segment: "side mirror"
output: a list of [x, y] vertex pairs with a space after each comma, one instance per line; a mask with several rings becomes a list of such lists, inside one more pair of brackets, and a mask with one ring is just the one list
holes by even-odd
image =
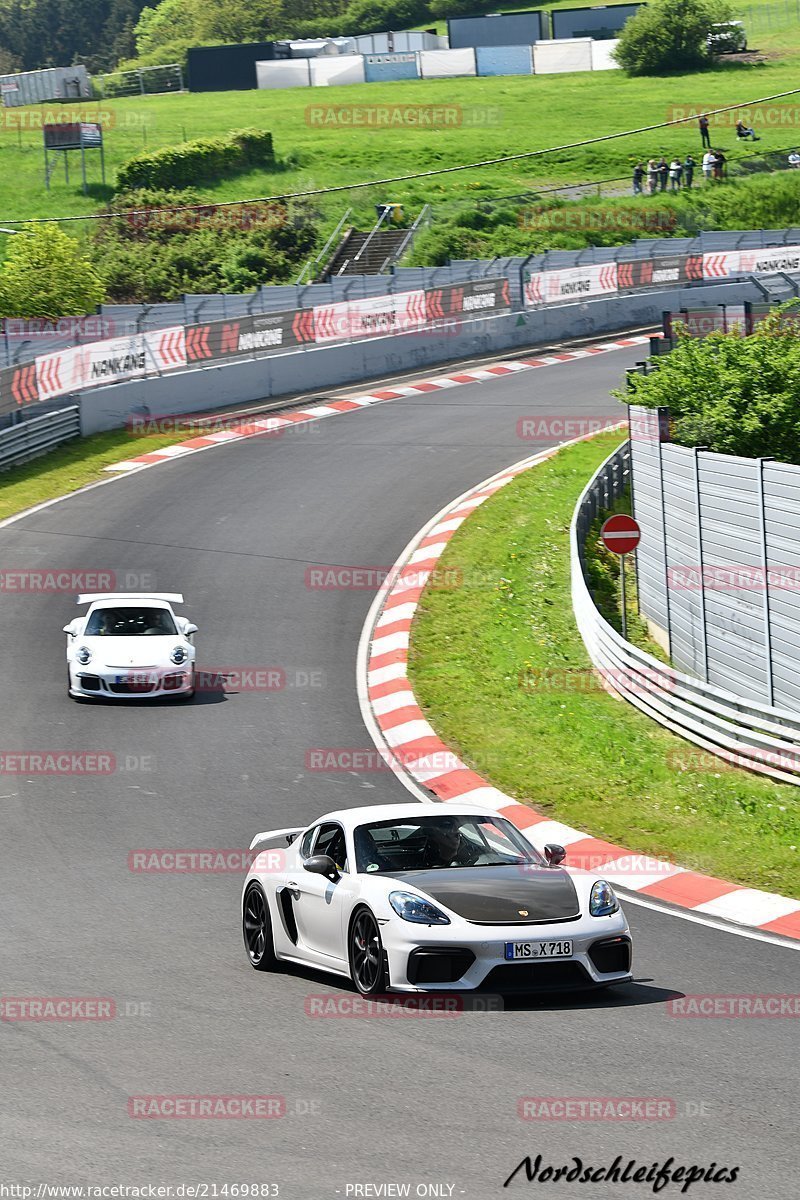
[[303, 864], [304, 869], [309, 872], [315, 874], [323, 875], [334, 880], [339, 878], [339, 872], [337, 867], [332, 858], [327, 855], [322, 854], [310, 857]]
[[561, 845], [552, 843], [545, 845], [544, 852], [549, 867], [558, 867], [564, 860], [566, 856], [566, 849]]
[[77, 636], [77, 630], [75, 627], [77, 623], [74, 619], [73, 621], [63, 627], [63, 632], [73, 637]]
[[184, 636], [189, 637], [198, 632], [198, 626], [192, 623], [187, 623], [184, 628]]

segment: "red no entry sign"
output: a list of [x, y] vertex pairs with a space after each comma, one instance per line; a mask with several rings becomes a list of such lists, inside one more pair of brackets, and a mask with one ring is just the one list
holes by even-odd
[[600, 536], [606, 548], [616, 554], [623, 555], [630, 553], [638, 546], [641, 536], [640, 526], [633, 517], [623, 514], [618, 514], [607, 519], [601, 528]]

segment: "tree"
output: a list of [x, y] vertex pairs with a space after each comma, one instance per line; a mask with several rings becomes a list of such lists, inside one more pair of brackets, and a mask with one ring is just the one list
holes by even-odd
[[218, 40], [232, 43], [260, 41], [274, 34], [280, 27], [282, 12], [282, 0], [215, 0], [214, 4], [202, 5], [198, 34], [205, 40]]
[[630, 404], [669, 407], [673, 441], [686, 446], [702, 445], [717, 453], [748, 457], [777, 456], [781, 461], [800, 462], [800, 314], [790, 301], [757, 326], [752, 336], [714, 333], [703, 339], [681, 334], [672, 352], [657, 359], [657, 369], [646, 376], [631, 376], [631, 390], [614, 394]]
[[712, 56], [707, 43], [707, 38], [713, 24], [731, 19], [732, 12], [724, 0], [652, 0], [636, 12], [624, 25], [614, 56], [619, 64], [631, 75], [654, 75], [674, 73], [701, 68], [710, 62]]
[[98, 272], [82, 251], [78, 242], [61, 231], [56, 224], [24, 226], [21, 231], [10, 238], [6, 258], [0, 269], [0, 315], [6, 317], [40, 318], [55, 320], [63, 316], [88, 314], [105, 299], [105, 288]]

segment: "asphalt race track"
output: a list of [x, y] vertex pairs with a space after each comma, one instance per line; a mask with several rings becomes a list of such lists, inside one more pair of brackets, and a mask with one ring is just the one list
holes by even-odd
[[[464, 489], [541, 448], [516, 436], [520, 416], [602, 417], [620, 412], [608, 393], [643, 351], [634, 348], [336, 416], [281, 437], [249, 440], [157, 467], [68, 499], [0, 530], [0, 568], [114, 570], [138, 587], [185, 593], [183, 612], [198, 624], [199, 665], [206, 668], [281, 668], [287, 686], [271, 691], [211, 689], [190, 705], [83, 705], [67, 700], [62, 627], [77, 612], [71, 595], [1, 595], [2, 751], [66, 749], [112, 753], [118, 768], [107, 778], [1, 775], [2, 995], [112, 998], [117, 1016], [104, 1022], [0, 1022], [1, 1178], [37, 1184], [276, 1184], [286, 1200], [405, 1194], [460, 1196], [644, 1197], [654, 1195], [651, 1183], [604, 1184], [503, 1182], [527, 1153], [549, 1164], [610, 1165], [613, 1159], [741, 1168], [734, 1184], [695, 1182], [689, 1196], [787, 1200], [796, 1195], [797, 1024], [789, 1019], [682, 1019], [669, 1014], [665, 1001], [678, 994], [785, 994], [798, 992], [796, 952], [629, 904], [635, 940], [635, 984], [587, 999], [521, 1001], [500, 1012], [468, 1012], [449, 1017], [316, 1018], [307, 1013], [312, 996], [352, 997], [345, 986], [313, 972], [268, 976], [251, 970], [240, 941], [240, 873], [142, 873], [129, 869], [130, 853], [143, 848], [242, 848], [258, 830], [302, 824], [333, 808], [409, 799], [388, 770], [309, 771], [306, 754], [315, 747], [370, 750], [354, 687], [356, 648], [374, 590], [314, 590], [305, 585], [308, 566], [388, 567], [424, 522]], [[286, 1115], [278, 1119], [134, 1119], [127, 1114], [129, 1096], [172, 1095], [283, 1095]], [[520, 1097], [654, 1097], [671, 1102], [665, 1120], [525, 1122], [517, 1115]], [[658, 1194], [680, 1196], [680, 1183]]]

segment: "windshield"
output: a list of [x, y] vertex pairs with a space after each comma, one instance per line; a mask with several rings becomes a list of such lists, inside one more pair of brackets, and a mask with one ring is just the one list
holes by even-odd
[[172, 614], [167, 609], [157, 608], [129, 607], [97, 609], [91, 613], [85, 631], [85, 636], [114, 636], [118, 637], [145, 636], [175, 636], [177, 632]]
[[507, 820], [489, 815], [455, 816], [443, 814], [383, 821], [357, 827], [355, 831], [356, 870], [361, 873], [387, 872], [394, 874], [403, 871], [456, 867], [522, 865], [545, 866], [544, 860]]

